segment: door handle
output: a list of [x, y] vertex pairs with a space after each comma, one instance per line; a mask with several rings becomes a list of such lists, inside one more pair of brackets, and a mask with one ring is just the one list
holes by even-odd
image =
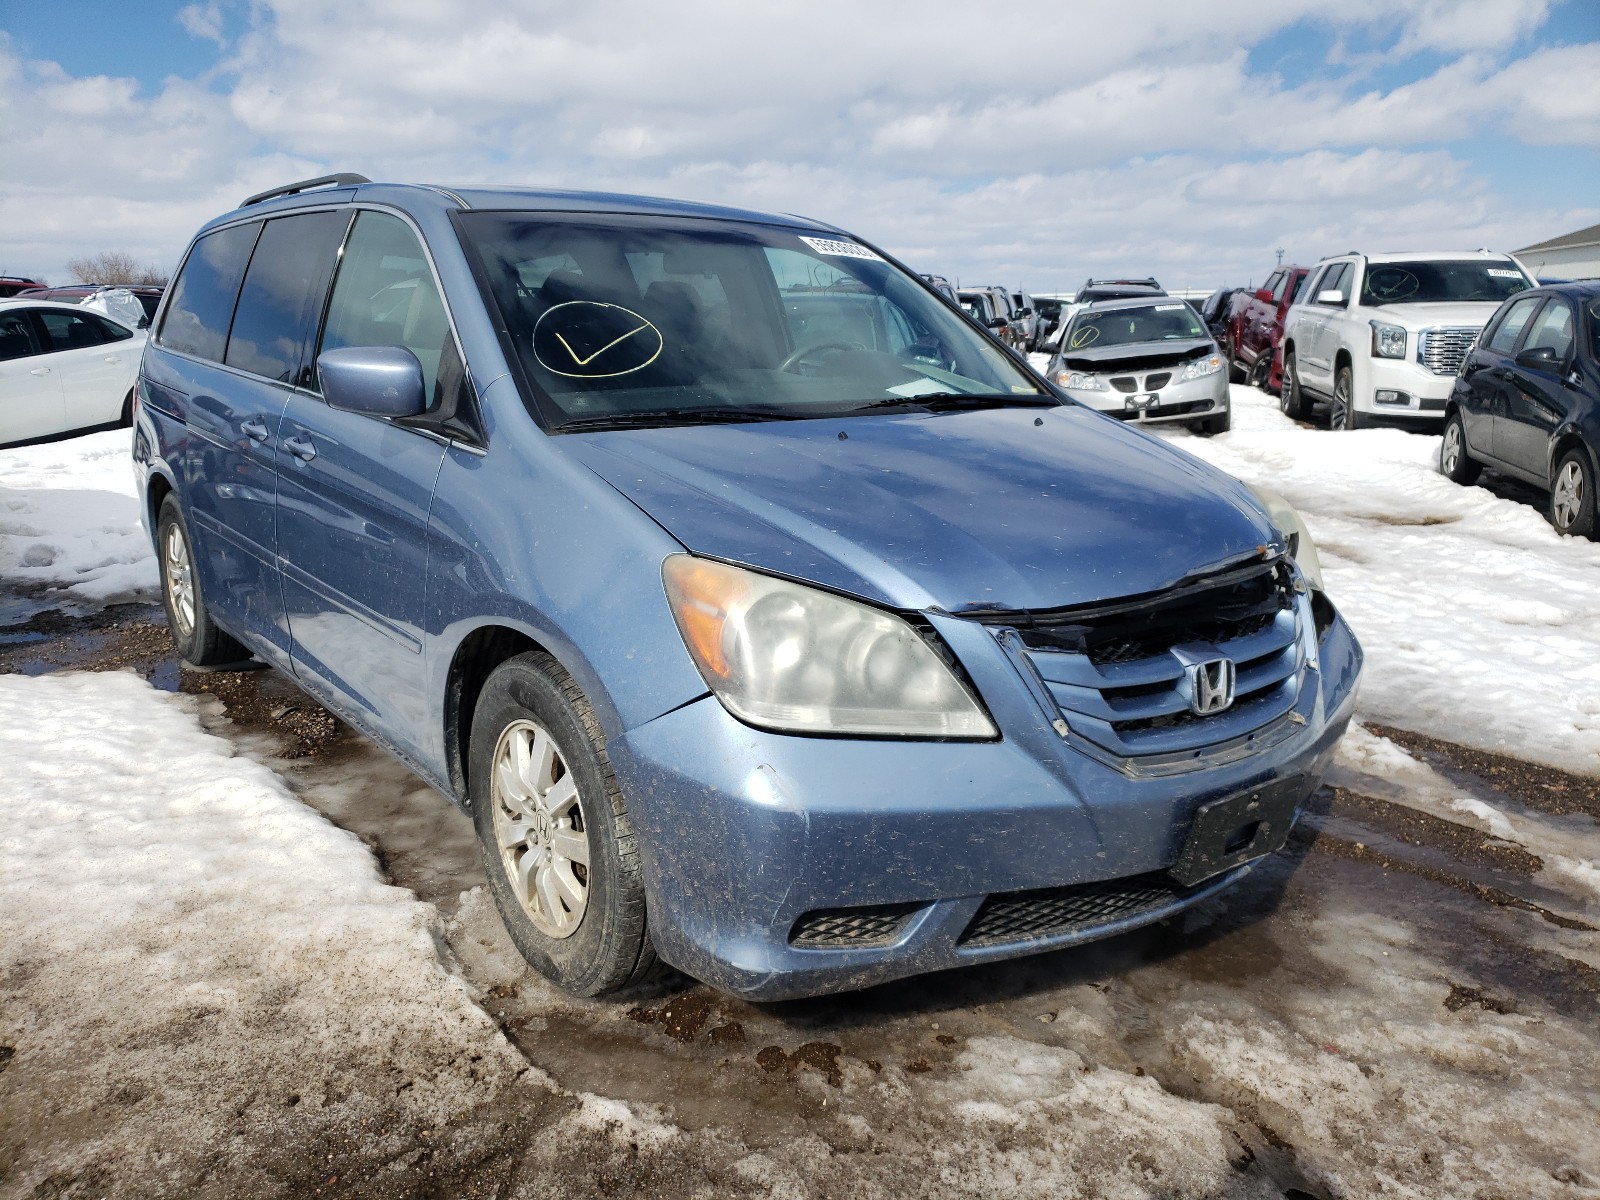
[[120, 356], [113, 355], [111, 356], [104, 356], [103, 361], [107, 363], [119, 363], [121, 360]]
[[283, 442], [284, 448], [296, 457], [304, 461], [308, 462], [315, 458], [317, 453], [315, 447], [309, 439], [298, 436]]
[[53, 368], [45, 367], [32, 369], [29, 373], [35, 376], [44, 376], [50, 374]]
[[265, 425], [259, 421], [251, 420], [242, 423], [241, 428], [245, 434], [258, 443], [264, 443], [270, 436]]

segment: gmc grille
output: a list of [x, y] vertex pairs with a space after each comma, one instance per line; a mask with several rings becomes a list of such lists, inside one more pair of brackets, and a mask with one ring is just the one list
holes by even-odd
[[1457, 373], [1466, 354], [1481, 331], [1480, 327], [1446, 327], [1422, 330], [1418, 342], [1418, 361], [1434, 374], [1452, 376]]

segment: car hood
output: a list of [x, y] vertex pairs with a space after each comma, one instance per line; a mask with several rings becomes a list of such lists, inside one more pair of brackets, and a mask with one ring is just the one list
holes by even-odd
[[1156, 591], [1198, 572], [1253, 554], [1275, 538], [1269, 522], [1243, 485], [1181, 451], [1078, 406], [919, 414], [566, 434], [558, 443], [607, 481], [693, 552], [815, 583], [905, 610], [1048, 609]]
[[1173, 363], [1200, 356], [1214, 349], [1215, 345], [1210, 336], [1191, 340], [1167, 340], [1086, 348], [1081, 350], [1063, 349], [1061, 353], [1062, 361], [1075, 369], [1097, 372], [1136, 369], [1142, 364]]
[[1372, 307], [1370, 311], [1380, 315], [1380, 319], [1387, 320], [1414, 330], [1442, 326], [1469, 326], [1482, 328], [1500, 305], [1500, 301], [1476, 302], [1399, 303]]

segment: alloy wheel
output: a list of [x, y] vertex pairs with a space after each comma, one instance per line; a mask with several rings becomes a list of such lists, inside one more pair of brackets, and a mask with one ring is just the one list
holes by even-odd
[[1342, 373], [1336, 378], [1333, 404], [1330, 416], [1330, 427], [1335, 430], [1347, 430], [1350, 426], [1350, 399], [1346, 375]]
[[517, 720], [503, 730], [492, 759], [491, 794], [494, 829], [504, 869], [516, 895], [534, 926], [549, 937], [562, 940], [577, 931], [588, 907], [591, 852], [577, 781], [561, 750], [547, 730], [531, 720]]
[[1284, 364], [1280, 379], [1280, 410], [1286, 415], [1293, 416], [1294, 372], [1294, 363], [1292, 358], [1286, 358]]
[[1444, 474], [1452, 475], [1456, 472], [1461, 456], [1461, 434], [1459, 424], [1453, 419], [1445, 429], [1441, 453], [1441, 467]]
[[195, 629], [195, 595], [192, 566], [187, 543], [180, 528], [175, 524], [168, 527], [163, 556], [163, 569], [174, 622], [181, 638], [188, 639]]
[[1584, 502], [1584, 478], [1577, 462], [1569, 461], [1562, 468], [1556, 480], [1552, 495], [1552, 510], [1557, 528], [1564, 531], [1570, 529], [1582, 511]]

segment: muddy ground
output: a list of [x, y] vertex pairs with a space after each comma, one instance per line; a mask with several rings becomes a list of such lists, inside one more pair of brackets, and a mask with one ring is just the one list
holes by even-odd
[[[1319, 791], [1287, 849], [1228, 895], [1172, 922], [1083, 948], [815, 1000], [754, 1007], [672, 974], [619, 1001], [574, 1002], [520, 966], [486, 898], [470, 820], [270, 669], [201, 672], [179, 667], [158, 609], [144, 604], [68, 613], [37, 602], [0, 627], [0, 672], [131, 669], [164, 689], [217, 697], [207, 724], [284, 776], [298, 796], [369, 845], [385, 877], [440, 910], [445, 955], [540, 1082], [455, 1111], [429, 1130], [372, 1106], [360, 1122], [294, 1117], [300, 1097], [273, 1098], [267, 1079], [226, 1146], [174, 1147], [160, 1172], [114, 1157], [39, 1178], [16, 1107], [31, 1087], [18, 1051], [0, 1047], [0, 1194], [39, 1197], [120, 1195], [339, 1196], [1243, 1196], [1273, 1197], [1463, 1196], [1481, 1199], [1600, 1196], [1600, 908], [1597, 898], [1519, 843], [1406, 803], [1352, 771]], [[1600, 782], [1400, 730], [1374, 728], [1464, 795], [1552, 827], [1600, 860]]]

